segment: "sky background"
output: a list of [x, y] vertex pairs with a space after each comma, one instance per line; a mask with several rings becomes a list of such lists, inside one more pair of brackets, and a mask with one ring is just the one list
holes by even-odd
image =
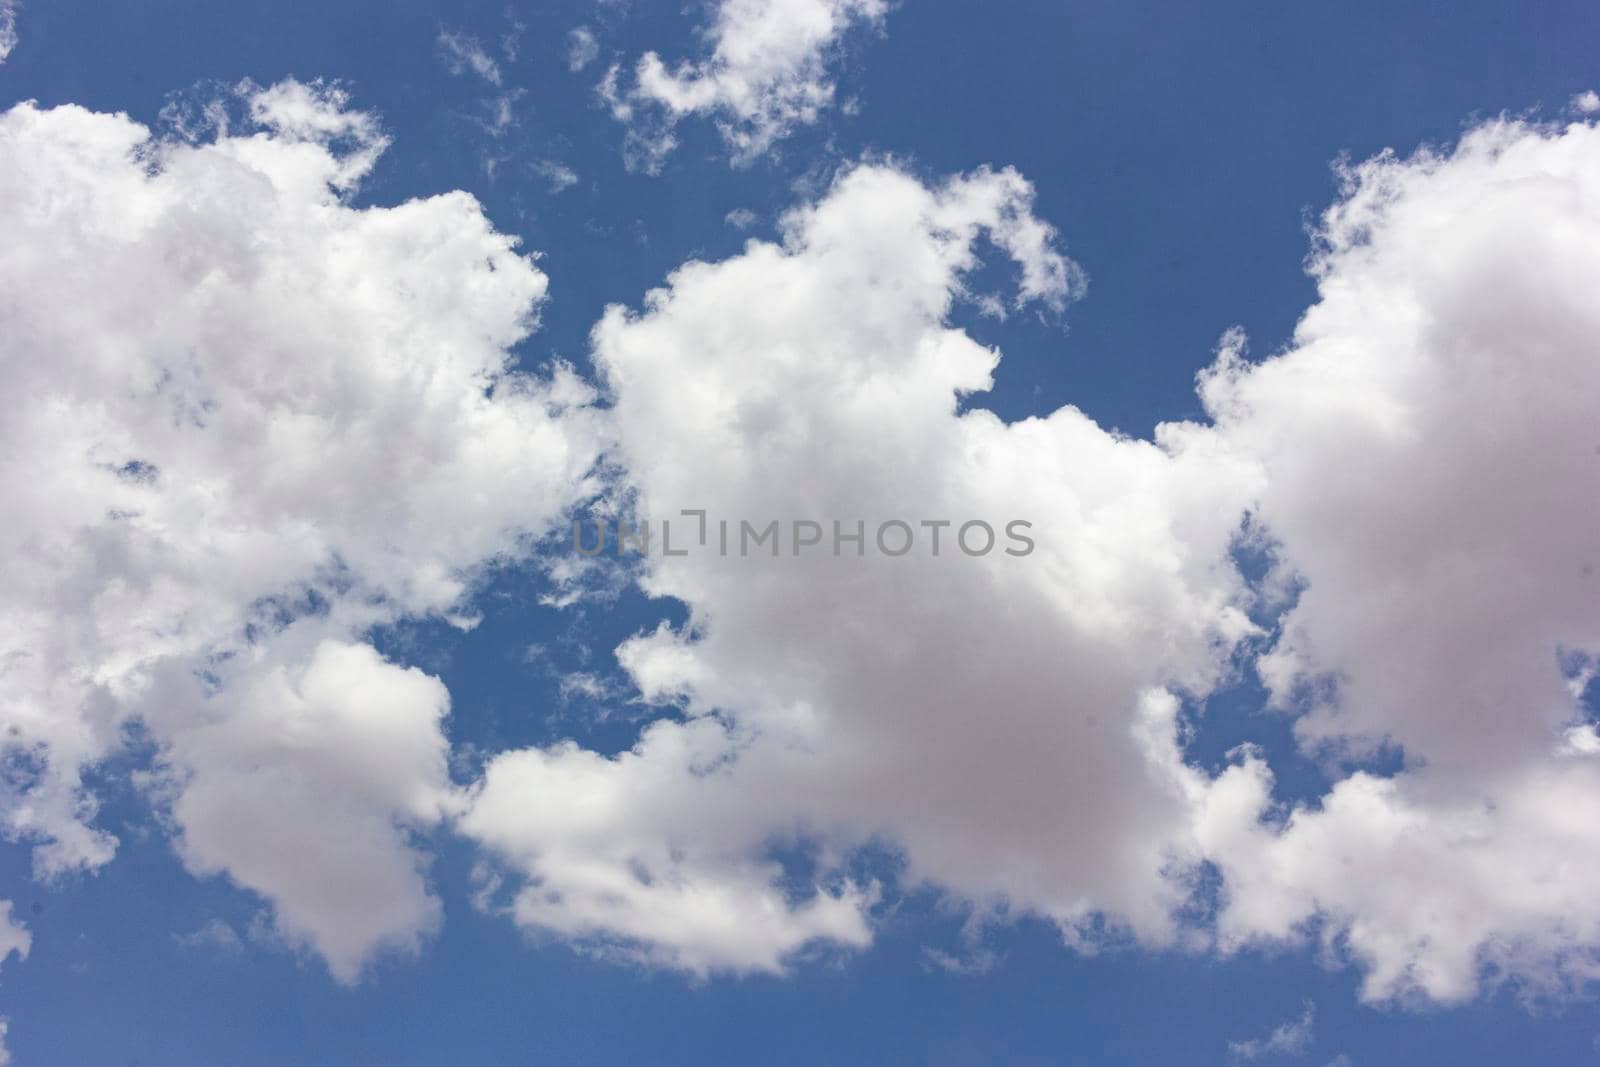
[[[1244, 326], [1258, 356], [1282, 346], [1315, 290], [1303, 271], [1308, 221], [1335, 196], [1334, 161], [1451, 142], [1469, 120], [1502, 112], [1554, 113], [1600, 80], [1600, 9], [1590, 3], [900, 3], [879, 32], [852, 34], [837, 73], [840, 95], [860, 105], [801, 128], [749, 168], [733, 168], [709, 123], [688, 123], [658, 176], [625, 169], [619, 130], [594, 95], [603, 67], [654, 49], [670, 60], [694, 53], [699, 11], [674, 5], [294, 2], [263, 4], [32, 0], [17, 12], [18, 47], [0, 69], [0, 109], [26, 99], [122, 112], [153, 125], [165, 105], [242, 79], [337, 78], [394, 140], [356, 201], [383, 205], [459, 187], [478, 197], [497, 229], [520, 237], [553, 280], [540, 327], [518, 350], [527, 368], [564, 357], [586, 369], [588, 330], [610, 303], [634, 305], [683, 260], [726, 258], [852, 159], [890, 156], [924, 177], [1010, 163], [1036, 185], [1036, 213], [1056, 226], [1090, 286], [1061, 322], [1023, 313], [1001, 322], [960, 311], [955, 321], [1005, 353], [992, 391], [970, 400], [1010, 420], [1072, 403], [1105, 425], [1143, 437], [1160, 421], [1200, 415], [1192, 382], [1229, 326]], [[811, 952], [788, 976], [696, 979], [589, 958], [554, 940], [532, 939], [472, 906], [471, 849], [439, 832], [431, 874], [447, 914], [442, 933], [417, 959], [381, 960], [355, 989], [334, 984], [320, 963], [258, 937], [260, 901], [219, 879], [193, 880], [174, 857], [157, 814], [129, 781], [138, 753], [99, 770], [103, 822], [124, 841], [116, 863], [50, 887], [31, 881], [27, 846], [0, 844], [0, 890], [33, 932], [32, 954], [0, 971], [0, 1004], [16, 1064], [901, 1062], [905, 1063], [1224, 1063], [1229, 1042], [1264, 1037], [1314, 1004], [1314, 1037], [1294, 1063], [1594, 1063], [1600, 1019], [1593, 1000], [1529, 1006], [1504, 990], [1459, 1008], [1369, 1007], [1358, 1002], [1359, 973], [1302, 949], [1218, 957], [1113, 947], [1088, 956], [1066, 949], [1047, 924], [1026, 920], [984, 935], [997, 961], [983, 974], [956, 974], [933, 964], [925, 949], [954, 946], [962, 920], [927, 892], [907, 895], [865, 952]], [[467, 753], [571, 739], [606, 753], [628, 748], [641, 722], [559, 689], [560, 675], [581, 670], [620, 682], [610, 648], [682, 609], [631, 592], [607, 606], [562, 613], [539, 603], [542, 579], [519, 571], [495, 579], [471, 634], [424, 622], [377, 634], [384, 652], [438, 673], [452, 694], [451, 742]], [[1248, 687], [1219, 696], [1202, 749], [1219, 753], [1248, 738], [1288, 754], [1285, 723], [1256, 714]], [[504, 88], [448, 69], [439, 34], [472, 33], [497, 55]], [[595, 31], [600, 58], [577, 73], [567, 69], [568, 31], [583, 24]], [[484, 126], [495, 93], [514, 90], [512, 126], [495, 135]], [[577, 181], [556, 192], [540, 163], [569, 168]], [[724, 220], [741, 208], [755, 217], [745, 231]]]

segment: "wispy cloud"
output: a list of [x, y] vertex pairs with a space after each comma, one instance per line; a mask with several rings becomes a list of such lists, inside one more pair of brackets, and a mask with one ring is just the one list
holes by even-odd
[[580, 71], [597, 58], [599, 51], [598, 42], [593, 32], [587, 26], [579, 26], [568, 33], [568, 69], [573, 72]]
[[498, 64], [485, 50], [477, 38], [471, 34], [441, 31], [437, 39], [441, 54], [452, 73], [459, 75], [469, 71], [497, 87], [502, 84], [502, 75]]
[[579, 176], [572, 168], [555, 161], [546, 159], [537, 161], [531, 165], [531, 170], [545, 181], [550, 192], [559, 194], [579, 182]]
[[1301, 1015], [1278, 1026], [1269, 1034], [1263, 1037], [1228, 1042], [1228, 1054], [1236, 1060], [1251, 1061], [1270, 1056], [1282, 1057], [1303, 1055], [1310, 1050], [1314, 1035], [1315, 1005], [1307, 1000], [1304, 1005]]
[[14, 0], [0, 0], [0, 63], [4, 62], [19, 41], [16, 29], [16, 14], [18, 6]]

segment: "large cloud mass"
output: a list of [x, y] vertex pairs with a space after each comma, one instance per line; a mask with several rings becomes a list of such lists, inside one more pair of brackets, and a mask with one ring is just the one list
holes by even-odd
[[1416, 990], [1445, 1001], [1471, 995], [1483, 970], [1567, 983], [1595, 973], [1600, 921], [1600, 746], [1581, 696], [1600, 652], [1600, 261], [1600, 130], [1583, 123], [1560, 129], [1499, 120], [1472, 130], [1452, 153], [1378, 158], [1347, 171], [1345, 197], [1327, 213], [1313, 264], [1322, 297], [1300, 323], [1289, 351], [1252, 368], [1227, 352], [1202, 387], [1220, 434], [1266, 472], [1256, 515], [1278, 541], [1283, 578], [1304, 586], [1260, 666], [1280, 705], [1300, 713], [1296, 730], [1307, 749], [1360, 751], [1382, 741], [1402, 748], [1407, 770], [1390, 780], [1359, 774], [1338, 783], [1318, 808], [1295, 811], [1280, 830], [1226, 842], [1221, 854], [1232, 894], [1221, 925], [1228, 940], [1282, 935], [1317, 913], [1369, 968], [1366, 994], [1381, 998]]
[[198, 143], [159, 140], [126, 117], [20, 104], [0, 119], [0, 354], [11, 401], [0, 415], [0, 481], [12, 516], [0, 536], [8, 592], [0, 609], [7, 833], [37, 841], [36, 866], [46, 876], [106, 863], [116, 842], [94, 823], [95, 802], [80, 773], [117, 751], [135, 721], [159, 743], [184, 857], [198, 871], [223, 871], [275, 901], [284, 932], [320, 947], [339, 976], [350, 978], [375, 944], [411, 944], [437, 917], [401, 828], [436, 821], [451, 805], [440, 724], [449, 700], [437, 682], [384, 661], [358, 637], [369, 626], [405, 615], [456, 612], [478, 563], [516, 551], [581, 488], [594, 454], [584, 418], [562, 415], [587, 394], [569, 374], [544, 382], [507, 371], [508, 349], [527, 333], [547, 281], [464, 193], [358, 211], [345, 198], [384, 147], [376, 122], [331, 90], [294, 83], [242, 91], [243, 119]]
[[[0, 534], [5, 830], [33, 842], [42, 876], [97, 867], [114, 853], [85, 776], [143, 730], [158, 752], [148, 783], [195, 873], [221, 873], [272, 901], [280, 930], [350, 980], [378, 947], [414, 948], [441, 918], [415, 832], [448, 823], [487, 850], [485, 894], [525, 927], [689, 972], [779, 970], [808, 947], [868, 945], [884, 893], [929, 884], [982, 917], [1036, 913], [1076, 943], [1108, 936], [1221, 951], [1314, 937], [1363, 966], [1366, 997], [1461, 1000], [1498, 975], [1541, 988], [1581, 985], [1600, 970], [1600, 741], [1592, 701], [1600, 624], [1600, 130], [1496, 120], [1452, 149], [1356, 165], [1316, 234], [1318, 298], [1283, 351], [1251, 363], [1234, 332], [1199, 384], [1210, 422], [1164, 424], [1148, 442], [1109, 432], [1074, 407], [1008, 424], [980, 406], [1000, 355], [952, 323], [963, 306], [1059, 313], [1084, 287], [1018, 173], [991, 169], [927, 182], [892, 164], [860, 164], [728, 260], [684, 263], [636, 308], [611, 307], [591, 335], [607, 409], [570, 370], [536, 378], [509, 369], [546, 281], [464, 194], [358, 209], [351, 199], [385, 145], [378, 123], [323, 86], [243, 90], [243, 114], [205, 138], [161, 139], [125, 117], [20, 105], [0, 121], [0, 357], [13, 400], [0, 415], [0, 482], [14, 517]], [[687, 604], [687, 622], [641, 631], [616, 652], [646, 702], [669, 707], [620, 755], [564, 744], [497, 754], [469, 787], [450, 780], [444, 686], [368, 645], [370, 627], [414, 615], [471, 622], [473, 577], [485, 562], [511, 558], [588, 495], [602, 442], [609, 442], [611, 503], [672, 527], [681, 555], [653, 554], [639, 572], [646, 591]], [[723, 113], [737, 151], [757, 151], [828, 98], [818, 57], [849, 20], [881, 15], [878, 5], [798, 5], [811, 42], [792, 55], [733, 32], [746, 5], [723, 5], [714, 62], [674, 74], [642, 67], [640, 90], [674, 111]], [[1214, 776], [1188, 754], [1203, 703], [1249, 664], [1333, 783], [1319, 799], [1283, 804], [1270, 751], [1247, 746]], [[1248, 582], [1234, 562], [1242, 536], [1276, 561], [1265, 582]], [[979, 291], [988, 259], [1013, 271], [1014, 297]], [[777, 542], [743, 553], [744, 528], [777, 520]], [[861, 851], [888, 845], [900, 861], [892, 886]], [[770, 67], [799, 97], [739, 80]]]
[[[930, 880], [973, 904], [1043, 913], [1075, 939], [1105, 921], [1150, 942], [1212, 943], [1222, 950], [1315, 934], [1366, 968], [1366, 997], [1470, 997], [1487, 975], [1562, 987], [1591, 977], [1600, 940], [1599, 741], [1581, 696], [1600, 649], [1600, 367], [1591, 340], [1600, 334], [1600, 132], [1496, 121], [1471, 132], [1455, 150], [1354, 166], [1320, 230], [1313, 265], [1321, 293], [1285, 352], [1250, 365], [1235, 334], [1200, 384], [1213, 425], [1163, 425], [1151, 443], [1112, 436], [1073, 409], [1008, 425], [958, 399], [986, 388], [997, 355], [945, 323], [985, 235], [1019, 262], [1022, 299], [1061, 299], [1072, 280], [1014, 174], [983, 172], [930, 188], [889, 167], [859, 167], [785, 222], [782, 244], [752, 242], [739, 257], [682, 266], [637, 314], [614, 308], [594, 331], [595, 359], [615, 398], [615, 433], [639, 511], [657, 518], [705, 508], [711, 521], [817, 520], [823, 548], [748, 558], [700, 548], [693, 516], [680, 521], [681, 559], [656, 555], [644, 586], [689, 604], [689, 624], [637, 636], [618, 655], [647, 698], [681, 702], [689, 718], [653, 724], [634, 751], [609, 761], [569, 747], [502, 757], [464, 825], [513, 859], [531, 880], [514, 911], [528, 925], [618, 938], [685, 966], [779, 967], [784, 944], [809, 936], [856, 944], [860, 931], [818, 922], [816, 908], [871, 903], [871, 889], [847, 878], [849, 849], [874, 838], [901, 846], [909, 878]], [[1288, 810], [1275, 802], [1268, 756], [1251, 748], [1214, 780], [1185, 760], [1178, 702], [1216, 689], [1236, 652], [1248, 651], [1307, 751], [1337, 778], [1326, 797]], [[1033, 521], [1039, 548], [1026, 557], [933, 555], [926, 539], [906, 558], [833, 556], [831, 521], [1012, 519]], [[693, 924], [640, 922], [687, 895], [707, 899], [748, 881], [775, 841], [803, 842], [816, 852], [814, 885], [778, 911], [759, 893], [727, 897], [715, 939]], [[515, 801], [579, 795], [590, 849], [565, 826], [514, 820]], [[1229, 554], [1242, 528], [1278, 562], [1260, 589], [1247, 589]], [[1195, 890], [1209, 864], [1223, 876], [1215, 920], [1180, 921], [1205, 909]], [[1284, 602], [1271, 635], [1256, 633], [1243, 611]], [[1380, 751], [1401, 753], [1399, 772], [1378, 772]]]
[[[1204, 691], [1216, 682], [1229, 648], [1249, 630], [1240, 580], [1226, 558], [1254, 472], [1224, 460], [1197, 426], [1166, 426], [1158, 444], [1116, 438], [1072, 408], [1009, 426], [985, 410], [958, 411], [959, 398], [987, 389], [998, 354], [945, 322], [959, 299], [982, 251], [1015, 259], [1020, 301], [1062, 304], [1081, 283], [1031, 209], [1031, 188], [1013, 171], [981, 171], [930, 187], [891, 166], [862, 166], [842, 177], [823, 201], [788, 216], [781, 245], [754, 241], [735, 259], [682, 266], [636, 315], [614, 307], [594, 330], [595, 359], [615, 397], [614, 426], [640, 512], [657, 517], [705, 508], [709, 523], [780, 520], [786, 529], [780, 557], [702, 551], [654, 561], [647, 590], [687, 601], [693, 617], [682, 631], [659, 630], [626, 644], [620, 657], [648, 698], [681, 697], [691, 718], [653, 725], [635, 751], [609, 762], [570, 748], [500, 758], [464, 827], [517, 859], [534, 881], [515, 907], [521, 920], [561, 930], [598, 913], [596, 897], [624, 883], [635, 905], [612, 932], [655, 941], [686, 966], [777, 967], [784, 942], [767, 928], [859, 941], [855, 928], [831, 931], [817, 922], [817, 908], [871, 900], [870, 887], [829, 883], [829, 862], [880, 834], [903, 846], [911, 879], [929, 879], [979, 901], [1038, 910], [1075, 935], [1102, 911], [1153, 943], [1171, 940], [1182, 886], [1167, 875], [1196, 861], [1188, 830], [1197, 781], [1176, 757], [1173, 686]], [[819, 895], [784, 912], [756, 897], [744, 939], [711, 943], [687, 923], [652, 938], [632, 914], [716, 893], [773, 839], [821, 840]], [[1038, 548], [1027, 556], [963, 553], [960, 526], [1029, 521]], [[574, 856], [570, 828], [516, 818], [542, 797], [575, 808], [602, 847]], [[917, 527], [918, 548], [889, 559], [874, 542], [887, 519]], [[823, 547], [795, 557], [787, 528], [797, 519], [823, 526]], [[865, 522], [866, 554], [832, 555], [833, 521], [847, 534]], [[582, 781], [581, 797], [554, 784]]]

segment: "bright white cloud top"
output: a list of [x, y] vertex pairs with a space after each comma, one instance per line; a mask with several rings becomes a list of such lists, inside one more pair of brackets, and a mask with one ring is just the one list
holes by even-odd
[[382, 660], [360, 637], [370, 626], [404, 616], [464, 612], [475, 566], [517, 555], [584, 486], [596, 447], [587, 419], [562, 415], [588, 393], [569, 373], [546, 382], [507, 372], [508, 349], [531, 330], [547, 281], [464, 193], [358, 211], [343, 201], [384, 145], [375, 122], [333, 91], [291, 82], [245, 93], [246, 123], [200, 144], [160, 141], [126, 117], [19, 105], [0, 121], [0, 290], [27, 296], [0, 305], [5, 377], [15, 399], [0, 416], [1, 482], [15, 513], [0, 538], [9, 595], [0, 610], [5, 745], [32, 769], [7, 779], [6, 830], [35, 842], [41, 876], [107, 863], [116, 843], [94, 824], [95, 799], [81, 787], [81, 770], [119, 752], [136, 721], [162, 746], [153, 789], [169, 794], [184, 859], [197, 872], [222, 871], [274, 902], [283, 932], [317, 947], [343, 979], [380, 943], [411, 944], [439, 918], [399, 824], [435, 823], [453, 804], [439, 724], [449, 698], [437, 681]]
[[[205, 137], [164, 141], [125, 117], [21, 105], [0, 117], [0, 233], [0, 356], [15, 402], [0, 412], [0, 483], [17, 516], [0, 534], [9, 595], [0, 608], [1, 715], [7, 756], [28, 766], [3, 795], [7, 833], [34, 842], [40, 876], [105, 865], [116, 851], [82, 779], [143, 729], [161, 753], [145, 784], [173, 818], [178, 852], [196, 874], [221, 873], [272, 902], [280, 931], [350, 982], [378, 949], [415, 950], [441, 919], [412, 830], [450, 827], [478, 844], [506, 883], [484, 899], [523, 926], [690, 973], [780, 971], [807, 946], [869, 944], [881, 889], [848, 862], [863, 845], [892, 842], [909, 883], [935, 886], [988, 922], [1022, 912], [1048, 917], [1072, 943], [1112, 935], [1205, 952], [1318, 937], [1365, 968], [1367, 998], [1469, 998], [1488, 976], [1573, 987], [1600, 968], [1600, 741], [1579, 700], [1600, 652], [1600, 129], [1495, 120], [1451, 150], [1356, 165], [1316, 235], [1317, 299], [1284, 352], [1252, 364], [1233, 333], [1199, 386], [1210, 421], [1164, 424], [1149, 442], [1109, 432], [1072, 407], [1008, 424], [978, 406], [1001, 356], [952, 324], [962, 303], [1060, 311], [1084, 286], [1021, 176], [1006, 168], [926, 180], [890, 163], [860, 163], [731, 258], [683, 264], [635, 308], [612, 306], [591, 334], [602, 405], [574, 371], [536, 378], [510, 370], [510, 351], [533, 329], [547, 279], [464, 193], [358, 210], [350, 199], [385, 145], [379, 123], [329, 87], [242, 88], [242, 114]], [[444, 685], [375, 651], [370, 628], [412, 616], [471, 621], [474, 580], [488, 562], [528, 559], [533, 541], [602, 487], [656, 516], [703, 507], [715, 517], [1031, 521], [1038, 549], [1028, 557], [946, 555], [651, 558], [641, 584], [688, 606], [688, 625], [638, 634], [617, 655], [647, 701], [680, 705], [615, 758], [569, 744], [495, 754], [478, 782], [451, 780]], [[737, 159], [756, 154], [832, 99], [824, 58], [846, 26], [883, 15], [873, 3], [727, 4], [717, 10], [711, 59], [672, 72], [647, 55], [621, 105], [716, 115]], [[1341, 776], [1315, 805], [1278, 804], [1266, 755], [1247, 748], [1216, 778], [1186, 757], [1188, 705], [1232, 683], [1244, 656], [1254, 659], [1305, 750]], [[796, 21], [804, 49], [776, 49], [745, 20], [772, 5]], [[1251, 584], [1233, 561], [1243, 536], [1271, 549], [1275, 573]], [[1386, 743], [1405, 755], [1397, 774], [1338, 770]], [[816, 875], [800, 890], [780, 879], [782, 850], [808, 852]], [[1014, 293], [975, 292], [985, 259], [1008, 262]], [[1222, 878], [1214, 916], [1192, 906], [1208, 872]]]
[[1359, 774], [1338, 784], [1319, 809], [1294, 811], [1280, 830], [1220, 831], [1215, 847], [1231, 892], [1219, 926], [1225, 940], [1281, 935], [1319, 914], [1369, 967], [1366, 995], [1384, 998], [1417, 989], [1440, 1001], [1473, 994], [1482, 968], [1564, 983], [1594, 974], [1600, 940], [1600, 760], [1578, 698], [1600, 655], [1600, 365], [1592, 341], [1600, 332], [1600, 129], [1582, 123], [1560, 128], [1497, 120], [1471, 131], [1452, 153], [1375, 159], [1348, 171], [1346, 197], [1326, 213], [1314, 265], [1322, 299], [1300, 322], [1291, 350], [1254, 368], [1227, 351], [1202, 390], [1222, 436], [1266, 473], [1254, 514], [1280, 546], [1282, 572], [1305, 585], [1260, 666], [1279, 703], [1300, 713], [1296, 730], [1307, 750], [1363, 748], [1384, 740], [1404, 748], [1409, 770], [1390, 781]]
[[[501, 758], [463, 828], [524, 858], [539, 887], [517, 902], [524, 919], [589, 905], [575, 880], [607, 858], [616, 883], [643, 866], [640, 911], [663, 913], [668, 899], [724, 895], [724, 871], [742, 870], [771, 838], [819, 838], [824, 857], [836, 858], [880, 832], [905, 845], [911, 873], [979, 900], [1041, 911], [1072, 929], [1110, 908], [1153, 942], [1170, 940], [1179, 892], [1162, 871], [1188, 857], [1189, 807], [1165, 683], [1210, 687], [1222, 667], [1216, 652], [1248, 631], [1237, 577], [1220, 566], [1240, 512], [1186, 486], [1218, 487], [1223, 469], [1196, 428], [1173, 428], [1164, 447], [1112, 438], [1074, 410], [1007, 427], [986, 412], [957, 415], [957, 397], [986, 388], [998, 354], [945, 323], [983, 239], [1016, 260], [1021, 299], [1059, 304], [1072, 294], [1078, 276], [1029, 209], [1030, 188], [1015, 172], [977, 172], [930, 188], [892, 167], [858, 167], [819, 202], [787, 217], [783, 246], [753, 242], [733, 260], [683, 266], [635, 317], [615, 307], [594, 330], [595, 358], [616, 400], [613, 413], [622, 459], [647, 515], [700, 506], [716, 516], [939, 519], [984, 517], [1000, 530], [1023, 502], [1042, 539], [1035, 557], [964, 557], [948, 529], [944, 556], [658, 559], [647, 589], [688, 602], [697, 639], [663, 630], [626, 644], [619, 656], [647, 697], [684, 697], [692, 720], [653, 726], [633, 755], [604, 764], [573, 750]], [[785, 914], [752, 897], [744, 936], [701, 941], [693, 924], [673, 921], [655, 946], [691, 966], [780, 966], [770, 925]], [[581, 772], [600, 852], [562, 864], [569, 827], [552, 826], [553, 841], [515, 816]], [[871, 901], [870, 886], [824, 887], [786, 918], [798, 930], [813, 929], [818, 906]], [[1242, 503], [1251, 472], [1239, 464], [1231, 499]], [[529, 901], [552, 889], [562, 902], [536, 910]]]
[[[713, 118], [735, 165], [748, 165], [799, 126], [812, 124], [835, 101], [836, 87], [827, 69], [846, 32], [855, 26], [881, 22], [889, 8], [887, 0], [719, 0], [705, 33], [709, 56], [670, 67], [653, 51], [640, 57], [628, 82], [619, 66], [609, 68], [600, 91], [616, 119], [630, 126], [626, 150], [630, 165], [654, 172], [678, 143], [673, 128], [684, 118], [703, 114]], [[581, 69], [594, 54], [593, 37], [573, 41], [572, 70]]]
[[[501, 757], [463, 827], [516, 858], [539, 885], [516, 901], [520, 920], [569, 933], [613, 934], [688, 968], [780, 966], [770, 899], [735, 892], [773, 839], [809, 842], [831, 861], [882, 833], [902, 845], [909, 870], [984, 909], [1017, 908], [1053, 917], [1073, 940], [1104, 918], [1155, 944], [1209, 939], [1220, 949], [1317, 934], [1367, 967], [1367, 997], [1467, 998], [1487, 973], [1566, 985], [1593, 973], [1596, 926], [1597, 745], [1576, 698], [1599, 650], [1600, 367], [1595, 360], [1595, 129], [1494, 122], [1471, 133], [1453, 154], [1379, 159], [1350, 170], [1345, 197], [1325, 217], [1314, 267], [1322, 291], [1288, 351], [1258, 366], [1243, 362], [1233, 335], [1201, 388], [1215, 425], [1164, 425], [1153, 444], [1111, 436], [1071, 408], [1009, 426], [956, 400], [987, 386], [995, 355], [944, 324], [983, 231], [1020, 261], [1022, 298], [1061, 299], [1071, 278], [1013, 174], [979, 174], [931, 189], [890, 168], [860, 167], [786, 222], [783, 246], [755, 242], [733, 260], [685, 266], [634, 315], [614, 308], [593, 335], [630, 484], [649, 515], [705, 507], [712, 515], [993, 516], [1023, 500], [1044, 536], [1038, 557], [955, 567], [933, 561], [657, 559], [645, 587], [691, 606], [688, 630], [643, 635], [618, 651], [645, 696], [683, 700], [691, 720], [652, 726], [633, 753], [608, 762], [570, 748]], [[1272, 803], [1270, 768], [1252, 751], [1215, 781], [1183, 761], [1177, 699], [1213, 691], [1238, 653], [1264, 648], [1259, 664], [1311, 755], [1335, 762], [1386, 742], [1403, 748], [1407, 770], [1391, 779], [1356, 772], [1315, 807], [1284, 811]], [[572, 853], [573, 828], [507, 818], [542, 795], [583, 795], [592, 851]], [[825, 881], [786, 917], [787, 939], [819, 928], [817, 909], [871, 901], [870, 887]], [[1245, 519], [1279, 561], [1264, 589], [1248, 589], [1228, 555]], [[1204, 863], [1224, 875], [1215, 927], [1189, 928], [1176, 919]], [[1266, 644], [1243, 613], [1303, 585]], [[715, 931], [675, 919], [668, 901], [718, 900]], [[735, 899], [749, 900], [746, 928], [727, 918]]]

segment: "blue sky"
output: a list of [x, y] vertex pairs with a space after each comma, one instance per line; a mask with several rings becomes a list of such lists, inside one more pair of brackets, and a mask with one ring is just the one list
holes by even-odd
[[[611, 304], [635, 309], [683, 263], [731, 261], [751, 238], [773, 240], [785, 210], [825, 199], [835, 175], [864, 160], [934, 187], [947, 176], [1012, 165], [1033, 185], [1031, 208], [1089, 280], [1081, 299], [994, 316], [958, 300], [945, 323], [1002, 352], [992, 387], [959, 400], [1013, 422], [1073, 405], [1101, 426], [1144, 440], [1163, 422], [1210, 419], [1194, 389], [1228, 329], [1242, 327], [1254, 359], [1293, 349], [1294, 325], [1319, 296], [1305, 265], [1321, 212], [1341, 195], [1334, 163], [1452, 144], [1468, 129], [1504, 113], [1560, 122], [1600, 79], [1600, 12], [1582, 3], [1265, 5], [903, 3], [846, 31], [820, 61], [836, 97], [813, 122], [794, 121], [750, 164], [734, 165], [713, 121], [689, 114], [656, 174], [627, 164], [622, 123], [595, 92], [606, 68], [654, 51], [671, 63], [705, 53], [706, 7], [637, 4], [91, 3], [34, 0], [14, 10], [17, 44], [0, 67], [0, 106], [72, 104], [158, 127], [163, 108], [228, 95], [240, 81], [337, 80], [352, 107], [376, 115], [390, 144], [347, 202], [360, 209], [465, 189], [550, 279], [537, 330], [511, 347], [513, 366], [535, 375], [564, 360], [598, 383], [590, 332]], [[479, 898], [493, 850], [441, 823], [411, 830], [444, 918], [413, 953], [375, 953], [353, 983], [335, 980], [316, 950], [275, 935], [271, 902], [219, 873], [195, 876], [178, 856], [170, 787], [148, 777], [168, 739], [130, 712], [113, 747], [84, 771], [118, 854], [106, 864], [40, 879], [29, 833], [0, 844], [0, 894], [32, 937], [28, 952], [0, 966], [0, 1010], [13, 1063], [1208, 1063], [1582, 1063], [1596, 1058], [1600, 1019], [1584, 979], [1548, 986], [1496, 956], [1509, 977], [1455, 998], [1362, 989], [1373, 965], [1336, 938], [1258, 939], [1232, 951], [1156, 942], [1113, 928], [1075, 948], [1025, 899], [973, 934], [962, 893], [911, 878], [890, 818], [869, 815], [832, 878], [808, 883], [808, 865], [827, 865], [804, 839], [772, 846], [806, 897], [853, 877], [882, 883], [867, 947], [811, 942], [774, 973], [707, 972], [593, 950], [597, 941], [514, 921]], [[435, 675], [449, 693], [450, 780], [470, 788], [496, 754], [570, 741], [603, 757], [629, 751], [650, 719], [693, 719], [693, 703], [642, 705], [612, 651], [631, 637], [690, 617], [681, 596], [652, 595], [628, 581], [563, 608], [543, 601], [559, 585], [534, 562], [505, 557], [480, 574], [468, 605], [482, 620], [464, 633], [435, 609], [367, 620], [358, 633], [392, 663]], [[1188, 762], [1220, 775], [1250, 742], [1276, 772], [1275, 800], [1313, 804], [1354, 770], [1390, 775], [1430, 763], [1419, 726], [1409, 759], [1398, 741], [1324, 761], [1297, 744], [1291, 716], [1270, 711], [1252, 657], [1281, 632], [1283, 605], [1266, 605], [1264, 644], [1234, 652], [1227, 676], [1182, 693]], [[1543, 601], [1527, 609], [1567, 623], [1578, 676], [1595, 612]], [[452, 61], [447, 35], [479, 43], [500, 84]], [[1012, 284], [1005, 255], [989, 255], [967, 282], [981, 292]], [[615, 383], [643, 373], [620, 338], [607, 371]], [[590, 30], [599, 54], [573, 71], [570, 32]], [[1257, 586], [1265, 561], [1236, 546], [1246, 585]], [[1594, 383], [1593, 353], [1576, 355], [1571, 382]], [[1594, 714], [1594, 693], [1578, 686], [1576, 722]], [[19, 325], [8, 360], [36, 357]], [[1544, 517], [1581, 531], [1584, 512]], [[11, 754], [8, 773], [27, 778], [26, 757]], [[1473, 752], [1452, 787], [1480, 772]], [[1322, 665], [1359, 680], [1361, 663]], [[511, 120], [493, 128], [501, 97]]]

